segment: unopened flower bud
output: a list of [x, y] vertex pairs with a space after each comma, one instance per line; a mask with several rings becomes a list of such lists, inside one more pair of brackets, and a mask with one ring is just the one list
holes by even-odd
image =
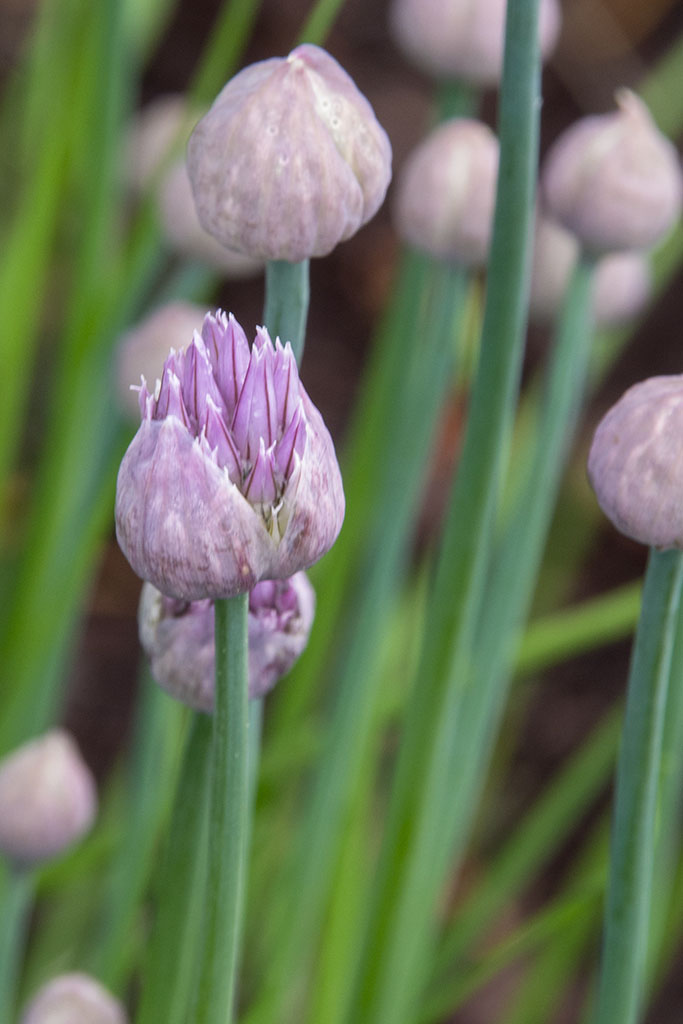
[[152, 186], [156, 191], [162, 231], [171, 248], [185, 258], [194, 259], [216, 269], [227, 279], [236, 280], [248, 278], [262, 272], [263, 262], [225, 248], [203, 229], [198, 219], [184, 158], [179, 153], [184, 149], [192, 123], [205, 111], [191, 110], [184, 95], [165, 95], [153, 101], [137, 114], [128, 131], [124, 168], [126, 184], [137, 197]]
[[[456, 79], [482, 86], [496, 85], [501, 80], [504, 48], [506, 0], [394, 0], [391, 10], [391, 27], [398, 46], [419, 68], [434, 76]], [[561, 26], [561, 10], [557, 0], [541, 0], [539, 16], [539, 34], [542, 57], [547, 58], [554, 48]]]
[[588, 471], [590, 481], [602, 509], [620, 531], [633, 539], [657, 548], [683, 548], [683, 461], [680, 456], [683, 433], [683, 374], [651, 378], [632, 386], [609, 411], [598, 425], [589, 454]]
[[21, 1017], [21, 1024], [127, 1024], [128, 1018], [122, 1005], [95, 979], [83, 973], [70, 973], [56, 977], [43, 986], [32, 999]]
[[397, 231], [404, 240], [434, 256], [470, 266], [483, 264], [487, 257], [492, 228], [499, 155], [498, 140], [489, 127], [479, 121], [467, 119], [453, 119], [437, 127], [410, 155], [399, 177], [394, 207], [394, 219]]
[[[531, 319], [538, 324], [546, 324], [553, 321], [561, 308], [571, 276], [579, 255], [579, 244], [574, 235], [548, 217], [538, 217], [534, 241], [529, 310]], [[649, 265], [646, 255], [637, 251], [624, 251], [606, 255], [597, 261], [594, 273], [592, 311], [595, 324], [602, 327], [614, 327], [628, 322], [642, 310], [649, 299], [651, 284]]]
[[348, 75], [330, 55], [316, 46], [305, 44], [296, 48], [287, 58], [273, 58], [248, 66], [229, 81], [193, 132], [188, 147], [188, 169], [200, 221], [204, 228], [224, 245], [256, 258], [295, 262], [329, 253], [338, 243], [350, 237], [376, 213], [385, 196], [391, 174], [391, 146], [372, 109]]
[[130, 387], [132, 381], [140, 382], [141, 377], [147, 380], [155, 380], [161, 376], [164, 364], [172, 349], [181, 349], [196, 329], [201, 328], [205, 315], [205, 308], [182, 301], [172, 301], [153, 311], [120, 338], [117, 350], [117, 399], [122, 410], [130, 419], [139, 420], [140, 414], [138, 391]]
[[649, 262], [645, 253], [634, 251], [625, 251], [606, 255], [596, 265], [593, 291], [593, 306], [596, 323], [604, 327], [615, 327], [623, 325], [631, 321], [643, 310], [650, 298], [652, 282]]
[[186, 350], [172, 353], [152, 394], [144, 382], [140, 392], [142, 423], [122, 461], [117, 481], [116, 516], [118, 542], [135, 571], [165, 594], [185, 601], [233, 596], [252, 589], [259, 580], [285, 578], [317, 561], [332, 545], [341, 527], [344, 513], [343, 487], [332, 441], [319, 412], [301, 385], [291, 345], [273, 344], [265, 328], [259, 328], [251, 351], [240, 324], [220, 311], [214, 317], [210, 313]]
[[648, 248], [660, 240], [673, 226], [680, 214], [683, 194], [683, 181], [679, 159], [674, 146], [659, 132], [643, 102], [627, 89], [617, 93], [618, 110], [614, 113], [583, 118], [564, 132], [549, 151], [542, 172], [543, 193], [549, 212], [579, 239], [586, 250], [598, 253], [627, 249]]
[[72, 738], [63, 730], [55, 730], [26, 743], [0, 761], [0, 850], [17, 869], [24, 869], [56, 857], [83, 836], [90, 828], [94, 820], [97, 804], [95, 783]]
[[[215, 680], [214, 604], [211, 600], [184, 602], [164, 596], [150, 584], [145, 584], [142, 591], [138, 616], [141, 643], [150, 661], [152, 675], [167, 692], [196, 710], [208, 712], [213, 711]], [[305, 573], [300, 571], [289, 579], [259, 582], [249, 594], [248, 625], [248, 663], [249, 697], [253, 699], [264, 695], [288, 672], [307, 644], [315, 609], [315, 593]]]

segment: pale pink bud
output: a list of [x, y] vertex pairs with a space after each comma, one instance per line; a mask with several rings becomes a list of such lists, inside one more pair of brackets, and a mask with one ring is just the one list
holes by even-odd
[[173, 349], [182, 349], [195, 330], [201, 328], [206, 312], [204, 308], [182, 301], [173, 301], [156, 309], [120, 337], [116, 354], [117, 399], [122, 410], [132, 419], [138, 421], [140, 416], [139, 390], [131, 387], [131, 382], [140, 382], [141, 378], [155, 380], [161, 377], [165, 360]]
[[[152, 675], [167, 692], [196, 710], [209, 712], [213, 710], [215, 678], [214, 605], [211, 600], [184, 602], [164, 596], [150, 584], [145, 584], [142, 591], [138, 617], [141, 644], [150, 660]], [[315, 593], [305, 573], [300, 572], [285, 580], [262, 581], [249, 593], [248, 638], [249, 697], [253, 699], [264, 695], [288, 672], [307, 644], [315, 609]]]
[[626, 249], [648, 248], [665, 236], [680, 215], [683, 192], [683, 182], [679, 159], [674, 146], [659, 132], [643, 102], [627, 89], [617, 92], [618, 110], [614, 113], [583, 118], [564, 132], [549, 151], [542, 172], [542, 186], [547, 207], [552, 216], [574, 233], [587, 250], [598, 253]]
[[127, 1024], [128, 1018], [122, 1005], [101, 985], [94, 978], [82, 973], [71, 973], [56, 977], [43, 986], [32, 999], [21, 1017], [21, 1024]]
[[588, 467], [589, 478], [601, 508], [622, 533], [645, 544], [659, 548], [683, 548], [683, 460], [681, 456], [681, 439], [683, 435], [683, 374], [650, 378], [631, 387], [609, 411], [598, 425], [589, 454]]
[[90, 829], [96, 815], [97, 803], [95, 783], [72, 738], [62, 730], [54, 730], [36, 739], [29, 741], [0, 761], [0, 850], [16, 868], [24, 869], [56, 857], [78, 840]]
[[638, 251], [607, 254], [596, 265], [593, 292], [593, 307], [596, 324], [606, 327], [616, 327], [627, 323], [635, 318], [645, 307], [650, 298], [652, 283], [650, 265], [646, 255]]
[[320, 414], [301, 385], [291, 345], [273, 344], [265, 328], [259, 328], [251, 351], [240, 324], [220, 311], [214, 317], [210, 313], [186, 350], [170, 354], [153, 394], [143, 385], [140, 391], [141, 425], [124, 457], [118, 474], [116, 505], [117, 535], [121, 548], [136, 572], [166, 594], [186, 601], [232, 596], [252, 589], [259, 580], [285, 578], [315, 562], [333, 545], [344, 517], [343, 487], [332, 441]]
[[409, 157], [399, 177], [394, 206], [394, 219], [397, 231], [404, 240], [434, 256], [470, 266], [482, 264], [486, 261], [491, 235], [498, 168], [499, 148], [497, 138], [488, 126], [476, 120], [452, 119], [435, 128]]
[[[433, 76], [457, 79], [481, 86], [498, 85], [502, 74], [505, 28], [506, 0], [394, 0], [391, 10], [391, 28], [399, 48], [419, 67]], [[539, 37], [542, 56], [547, 59], [554, 48], [561, 26], [561, 10], [557, 0], [541, 0], [539, 19]]]
[[391, 146], [370, 105], [340, 65], [323, 49], [304, 43], [285, 58], [273, 58], [246, 67], [227, 84], [192, 134], [188, 147], [188, 169], [200, 222], [220, 243], [256, 258], [296, 262], [329, 253], [338, 243], [350, 237], [376, 213], [385, 196], [391, 174]]
[[[541, 325], [553, 321], [561, 308], [571, 276], [579, 255], [579, 245], [575, 236], [549, 218], [539, 217], [536, 223], [530, 293], [530, 318]], [[648, 259], [642, 252], [624, 251], [606, 255], [597, 261], [594, 272], [592, 311], [596, 326], [611, 327], [626, 323], [642, 311], [650, 296], [651, 280]]]

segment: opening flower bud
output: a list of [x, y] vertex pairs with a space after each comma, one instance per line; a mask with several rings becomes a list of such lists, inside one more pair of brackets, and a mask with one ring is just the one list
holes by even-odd
[[[215, 680], [214, 608], [212, 600], [184, 602], [164, 596], [150, 584], [145, 584], [142, 591], [138, 616], [141, 643], [150, 661], [152, 675], [167, 692], [196, 710], [208, 712], [213, 711]], [[249, 695], [251, 699], [263, 696], [288, 672], [307, 644], [315, 609], [315, 593], [305, 573], [300, 572], [285, 580], [262, 581], [249, 593], [248, 633]]]
[[598, 253], [627, 249], [649, 248], [664, 237], [679, 217], [683, 195], [683, 181], [679, 159], [674, 146], [659, 132], [643, 102], [634, 94], [624, 89], [617, 93], [618, 110], [614, 113], [583, 118], [562, 134], [549, 151], [542, 172], [542, 184], [545, 201], [551, 215], [577, 236], [580, 242], [587, 250]]
[[404, 240], [436, 257], [450, 260], [470, 266], [483, 264], [486, 260], [491, 236], [498, 168], [499, 147], [497, 138], [488, 126], [476, 120], [454, 119], [444, 123], [430, 133], [409, 157], [399, 177], [394, 207], [394, 220], [397, 232]]
[[220, 311], [207, 317], [186, 351], [172, 352], [152, 394], [144, 382], [139, 393], [142, 423], [121, 464], [117, 481], [116, 518], [118, 542], [135, 571], [165, 594], [185, 601], [233, 596], [250, 590], [262, 579], [283, 579], [318, 560], [333, 545], [344, 517], [343, 487], [332, 441], [320, 414], [301, 385], [291, 345], [273, 344], [265, 328], [259, 328], [251, 351], [240, 324]]
[[248, 66], [229, 81], [193, 132], [188, 145], [188, 169], [200, 222], [221, 244], [256, 258], [295, 262], [329, 253], [338, 243], [350, 237], [375, 214], [384, 199], [391, 175], [391, 146], [370, 105], [347, 74], [326, 51], [305, 43], [285, 58], [273, 58]]
[[95, 783], [72, 738], [63, 730], [54, 730], [25, 744], [0, 761], [0, 850], [17, 869], [25, 869], [57, 856], [82, 837], [90, 828], [96, 815], [97, 803]]
[[657, 548], [683, 548], [683, 461], [681, 457], [683, 432], [683, 374], [650, 378], [631, 387], [607, 413], [596, 430], [589, 455], [588, 466], [589, 479], [602, 509], [620, 531], [633, 539]]
[[[431, 75], [462, 80], [481, 86], [495, 85], [501, 80], [504, 48], [506, 0], [394, 0], [391, 10], [391, 28], [398, 46], [411, 61]], [[541, 0], [539, 16], [540, 49], [546, 59], [555, 47], [561, 24], [561, 10], [557, 0]]]
[[20, 1024], [127, 1024], [128, 1018], [122, 1005], [101, 985], [94, 979], [84, 973], [71, 973], [56, 977], [46, 984], [38, 991], [24, 1011]]

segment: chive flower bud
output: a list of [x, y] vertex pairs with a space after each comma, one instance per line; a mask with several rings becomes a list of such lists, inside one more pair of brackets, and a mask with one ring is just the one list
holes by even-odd
[[491, 236], [499, 158], [498, 140], [489, 127], [481, 122], [468, 119], [452, 119], [435, 128], [410, 155], [399, 177], [394, 207], [394, 223], [401, 238], [434, 256], [469, 266], [481, 265], [486, 261]]
[[184, 95], [169, 94], [158, 98], [145, 106], [132, 121], [127, 133], [123, 170], [126, 183], [131, 193], [138, 198], [150, 190], [155, 195], [162, 234], [170, 249], [187, 258], [195, 260], [215, 269], [226, 279], [235, 280], [250, 278], [263, 271], [263, 263], [224, 247], [202, 228], [197, 216], [184, 158], [179, 154], [180, 145], [184, 148], [192, 124], [204, 111], [191, 109]]
[[23, 870], [56, 857], [82, 837], [90, 829], [96, 814], [97, 803], [95, 783], [72, 738], [64, 730], [56, 729], [26, 743], [0, 761], [0, 850], [16, 869]]
[[542, 172], [542, 186], [546, 204], [551, 215], [573, 233], [588, 251], [600, 253], [625, 249], [649, 248], [665, 236], [680, 215], [683, 192], [683, 180], [676, 147], [658, 131], [645, 104], [629, 90], [621, 89], [616, 95], [618, 110], [614, 113], [582, 118], [563, 133], [548, 152]]
[[[398, 47], [415, 64], [430, 75], [465, 81], [481, 87], [498, 85], [502, 75], [507, 0], [399, 0], [394, 0], [390, 13], [390, 26]], [[561, 25], [561, 10], [557, 0], [541, 0], [539, 16], [539, 37], [542, 56], [546, 59], [554, 48]]]
[[596, 429], [589, 455], [588, 475], [601, 508], [617, 528], [628, 537], [657, 548], [683, 548], [683, 460], [680, 455], [683, 435], [683, 374], [650, 378], [631, 387], [607, 413]]
[[135, 571], [165, 594], [185, 601], [233, 596], [252, 589], [259, 580], [285, 578], [317, 561], [331, 547], [341, 527], [344, 513], [344, 495], [333, 443], [321, 416], [301, 384], [290, 344], [272, 343], [266, 328], [258, 328], [252, 349], [236, 319], [220, 311], [206, 316], [201, 333], [196, 332], [188, 348], [168, 356], [161, 379], [151, 394], [144, 380], [139, 392], [142, 423], [122, 461], [117, 481], [116, 520], [118, 542]]
[[[150, 661], [152, 675], [164, 690], [196, 710], [208, 712], [213, 711], [215, 679], [214, 603], [208, 599], [187, 603], [166, 597], [147, 582], [142, 589], [138, 618], [141, 644]], [[288, 672], [307, 644], [315, 609], [315, 594], [305, 572], [298, 572], [288, 579], [261, 581], [250, 591], [248, 613], [248, 663], [249, 695], [251, 699], [262, 697]]]
[[350, 237], [375, 214], [384, 199], [391, 175], [391, 148], [387, 135], [378, 123], [371, 106], [339, 64], [324, 49], [304, 43], [286, 57], [268, 59], [245, 68], [229, 81], [192, 133], [188, 147], [188, 169], [200, 222], [220, 243], [256, 258], [297, 262], [328, 253], [340, 242]]
[[[628, 251], [609, 253], [598, 260], [595, 266], [592, 293], [592, 312], [596, 326], [613, 327], [629, 322], [645, 307], [651, 292], [651, 276], [648, 258], [643, 252]], [[529, 311], [531, 319], [538, 324], [546, 324], [554, 320], [562, 304], [571, 275], [579, 255], [579, 244], [575, 236], [548, 217], [539, 217], [536, 224], [532, 267]]]
[[25, 1009], [21, 1019], [21, 1024], [127, 1024], [128, 1018], [122, 1005], [95, 979], [83, 973], [75, 972], [58, 976], [46, 983], [36, 994]]
[[116, 354], [116, 394], [119, 406], [127, 417], [137, 421], [140, 415], [138, 392], [130, 387], [130, 382], [142, 378], [155, 381], [161, 375], [165, 361], [171, 350], [182, 348], [188, 337], [192, 337], [194, 330], [201, 327], [205, 314], [205, 308], [180, 300], [167, 303], [153, 311], [122, 335], [118, 342]]

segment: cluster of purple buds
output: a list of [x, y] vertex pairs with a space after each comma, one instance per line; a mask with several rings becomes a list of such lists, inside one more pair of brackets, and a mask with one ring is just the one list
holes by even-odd
[[290, 344], [272, 343], [266, 328], [258, 328], [252, 348], [233, 316], [207, 314], [202, 328], [185, 351], [171, 351], [153, 393], [143, 380], [139, 395], [142, 423], [121, 464], [117, 486], [116, 517], [118, 542], [136, 572], [165, 594], [185, 601], [228, 597], [251, 590], [259, 580], [285, 578], [315, 562], [330, 548], [341, 528], [344, 512], [343, 487], [332, 440], [320, 415], [301, 384]]
[[[142, 590], [138, 619], [141, 643], [150, 660], [152, 676], [167, 692], [196, 710], [210, 713], [213, 709], [215, 681], [214, 604], [210, 599], [188, 602], [164, 596], [149, 583]], [[263, 697], [292, 666], [307, 644], [315, 609], [315, 594], [305, 572], [298, 572], [289, 579], [261, 581], [250, 591], [248, 611], [248, 662], [249, 698]]]

